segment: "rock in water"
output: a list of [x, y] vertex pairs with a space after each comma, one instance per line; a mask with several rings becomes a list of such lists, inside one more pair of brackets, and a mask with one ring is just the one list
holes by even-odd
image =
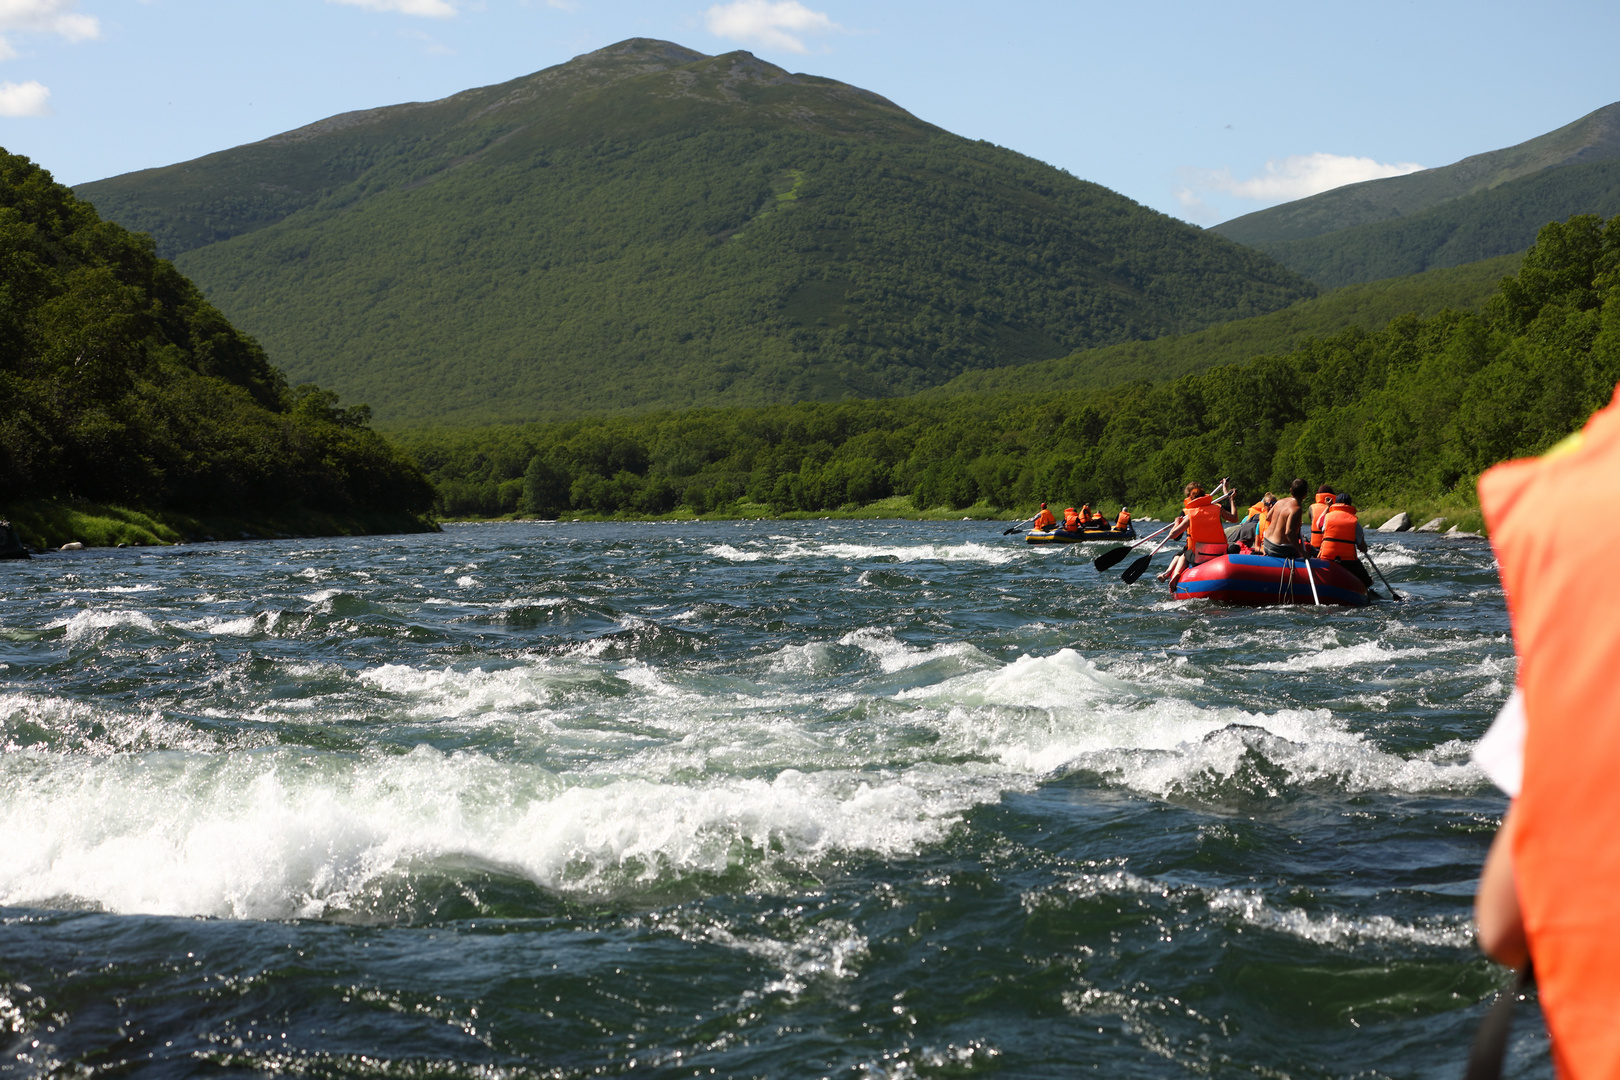
[[0, 559], [30, 559], [31, 555], [12, 526], [9, 521], [0, 520]]
[[1377, 528], [1379, 532], [1399, 532], [1408, 531], [1412, 528], [1410, 516], [1403, 510]]
[[1430, 520], [1416, 529], [1419, 532], [1440, 532], [1445, 519], [1442, 517], [1437, 517]]
[[1459, 525], [1453, 525], [1444, 535], [1449, 537], [1466, 538], [1479, 538], [1480, 534], [1472, 532], [1466, 532], [1461, 530]]

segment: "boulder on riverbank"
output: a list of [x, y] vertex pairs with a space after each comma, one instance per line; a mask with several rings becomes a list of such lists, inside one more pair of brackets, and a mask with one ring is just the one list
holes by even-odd
[[1466, 532], [1461, 530], [1459, 525], [1454, 525], [1443, 534], [1448, 537], [1461, 538], [1480, 538], [1480, 533]]
[[1407, 512], [1401, 511], [1378, 527], [1377, 531], [1389, 533], [1409, 531], [1412, 527], [1410, 516]]
[[1419, 527], [1414, 531], [1423, 532], [1440, 532], [1445, 520], [1443, 517], [1435, 517]]

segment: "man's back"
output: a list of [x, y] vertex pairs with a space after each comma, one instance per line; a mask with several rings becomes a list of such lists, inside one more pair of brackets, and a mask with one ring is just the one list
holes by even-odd
[[1277, 546], [1297, 544], [1302, 508], [1299, 501], [1291, 496], [1279, 498], [1271, 508], [1268, 515], [1269, 526], [1264, 538]]

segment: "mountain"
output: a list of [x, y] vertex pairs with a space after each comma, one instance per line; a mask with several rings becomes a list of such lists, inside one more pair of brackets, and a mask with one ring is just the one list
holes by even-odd
[[1187, 333], [1141, 342], [1128, 342], [1081, 351], [1069, 356], [1014, 367], [968, 372], [924, 394], [929, 397], [971, 394], [1054, 392], [1108, 387], [1141, 380], [1171, 380], [1260, 356], [1276, 356], [1292, 352], [1312, 338], [1329, 338], [1349, 330], [1377, 331], [1404, 314], [1426, 319], [1447, 311], [1477, 311], [1497, 292], [1502, 279], [1517, 273], [1523, 253], [1514, 253], [1456, 267], [1341, 287], [1281, 310]]
[[1542, 225], [1579, 214], [1607, 216], [1620, 212], [1620, 103], [1615, 103], [1561, 129], [1513, 147], [1471, 157], [1450, 166], [1351, 185], [1237, 218], [1214, 227], [1211, 231], [1257, 248], [1326, 289], [1467, 263], [1529, 249]]
[[1548, 170], [1620, 158], [1620, 105], [1617, 101], [1562, 128], [1508, 148], [1475, 155], [1450, 165], [1399, 176], [1350, 184], [1295, 201], [1238, 217], [1213, 227], [1212, 231], [1240, 243], [1256, 246], [1306, 239], [1345, 229], [1405, 217]]
[[668, 42], [632, 39], [524, 78], [435, 101], [351, 113], [187, 163], [86, 184], [77, 190], [113, 220], [150, 233], [231, 319], [258, 338], [293, 379], [318, 379], [391, 425], [514, 421], [649, 408], [894, 396], [941, 384], [963, 371], [1031, 362], [1099, 344], [1156, 337], [1285, 307], [1315, 290], [1268, 258], [1019, 154], [941, 131], [880, 96], [828, 79], [788, 72], [740, 51], [711, 58]]

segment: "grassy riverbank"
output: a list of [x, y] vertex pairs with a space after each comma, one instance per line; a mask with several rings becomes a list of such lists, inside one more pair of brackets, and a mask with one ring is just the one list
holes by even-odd
[[405, 513], [361, 512], [338, 514], [294, 508], [248, 515], [192, 514], [148, 511], [79, 500], [31, 500], [0, 507], [0, 519], [9, 519], [24, 543], [35, 549], [54, 549], [75, 541], [88, 547], [157, 546], [218, 540], [265, 539], [305, 536], [342, 536], [435, 531], [438, 525], [426, 519]]

